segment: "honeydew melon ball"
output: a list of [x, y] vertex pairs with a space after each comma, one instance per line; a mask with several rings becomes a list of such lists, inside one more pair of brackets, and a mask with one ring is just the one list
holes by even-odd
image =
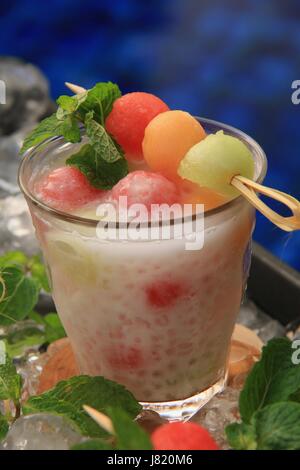
[[178, 170], [178, 174], [183, 178], [198, 184], [199, 186], [208, 188], [228, 198], [233, 198], [239, 195], [239, 191], [230, 184], [232, 179], [236, 175], [240, 175], [253, 180], [254, 172], [254, 161], [251, 153], [247, 146], [237, 138], [226, 134], [222, 131], [219, 131], [215, 134], [211, 134], [201, 141], [193, 146], [189, 150], [181, 161]]

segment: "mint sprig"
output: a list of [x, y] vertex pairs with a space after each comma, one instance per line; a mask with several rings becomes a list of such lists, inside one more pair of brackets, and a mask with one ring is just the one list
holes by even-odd
[[121, 94], [117, 85], [110, 82], [105, 83], [101, 82], [96, 84], [92, 89], [74, 96], [61, 95], [57, 100], [58, 109], [53, 115], [45, 119], [27, 136], [21, 149], [21, 155], [30, 148], [42, 142], [50, 137], [62, 135], [67, 142], [76, 143], [81, 141], [80, 125], [84, 125], [89, 139], [89, 148], [84, 147], [67, 160], [67, 164], [75, 166], [84, 173], [92, 185], [100, 189], [109, 189], [128, 173], [128, 167], [122, 149], [107, 132], [105, 128], [105, 120], [112, 108], [114, 102]]
[[17, 321], [25, 319], [35, 307], [41, 288], [48, 292], [50, 291], [45, 268], [38, 254], [30, 257], [19, 251], [12, 251], [0, 256], [0, 325], [9, 325]]
[[270, 341], [263, 349], [260, 361], [256, 363], [246, 380], [245, 385], [240, 395], [239, 402], [240, 413], [242, 418], [245, 423], [249, 423], [254, 413], [269, 404], [287, 400], [296, 392], [300, 389], [300, 366], [293, 364], [291, 359], [293, 354], [292, 343], [286, 338], [277, 338]]
[[112, 188], [117, 182], [128, 174], [128, 168], [127, 161], [123, 158], [111, 163], [107, 162], [102, 156], [102, 154], [97, 153], [92, 145], [86, 144], [75, 154], [74, 154], [66, 160], [66, 165], [76, 166], [88, 179], [93, 186], [99, 189], [108, 190]]
[[0, 269], [4, 270], [3, 269], [7, 267], [17, 266], [20, 267], [27, 276], [31, 276], [39, 285], [43, 289], [47, 292], [50, 292], [50, 288], [49, 286], [48, 279], [45, 267], [43, 263], [40, 255], [27, 256], [22, 252], [17, 250], [15, 251], [9, 251], [4, 254], [0, 257]]
[[99, 439], [91, 439], [76, 445], [70, 450], [151, 450], [152, 446], [150, 438], [148, 434], [134, 421], [133, 421], [131, 416], [123, 409], [117, 407], [113, 408], [109, 408], [105, 411], [111, 419], [114, 430], [114, 432], [107, 440]]
[[152, 445], [150, 439], [147, 433], [135, 422], [132, 419], [124, 410], [125, 409], [115, 408], [109, 408], [107, 411], [107, 415], [111, 418], [113, 425], [115, 433], [115, 448], [122, 450], [152, 450]]
[[112, 188], [119, 180], [127, 175], [128, 171], [128, 167], [127, 162], [120, 148], [109, 135], [101, 124], [94, 120], [94, 111], [91, 111], [86, 114], [85, 121], [85, 126], [87, 135], [91, 143], [82, 146], [80, 150], [66, 160], [66, 164], [77, 167], [88, 179], [93, 186], [99, 189], [108, 190]]
[[294, 364], [292, 358], [294, 351], [292, 344], [287, 338], [277, 338], [272, 340], [264, 347], [260, 361], [256, 363], [246, 380], [244, 387], [240, 395], [239, 404], [240, 414], [242, 419], [242, 423], [233, 423], [226, 427], [225, 431], [230, 445], [235, 449], [300, 449], [300, 364]]
[[38, 125], [25, 139], [23, 143], [22, 147], [20, 151], [21, 154], [25, 153], [28, 149], [37, 145], [49, 138], [57, 136], [64, 136], [67, 141], [74, 143], [80, 142], [81, 138], [79, 129], [77, 124], [77, 130], [76, 128], [74, 120], [70, 119], [70, 116], [63, 117], [62, 119], [58, 119], [56, 114], [54, 114], [42, 120]]
[[31, 322], [24, 322], [23, 324], [19, 322], [14, 329], [14, 327], [3, 336], [0, 336], [0, 340], [4, 342], [6, 351], [9, 356], [13, 358], [19, 357], [24, 354], [27, 348], [32, 347], [38, 347], [46, 342], [45, 338], [45, 334], [43, 330], [40, 326], [35, 324]]
[[50, 343], [51, 343], [66, 336], [66, 333], [58, 315], [55, 313], [50, 313], [43, 317], [43, 321], [45, 328], [45, 342]]
[[59, 382], [55, 388], [38, 396], [33, 396], [23, 405], [23, 414], [29, 414], [41, 412], [47, 412], [61, 415], [72, 421], [78, 428], [82, 434], [91, 437], [104, 437], [106, 434], [87, 414], [83, 409], [84, 404], [88, 405], [100, 411], [106, 412], [108, 408], [121, 407], [132, 419], [141, 411], [141, 407], [130, 392], [121, 385], [101, 377], [91, 377], [82, 375], [74, 377], [65, 381]]
[[5, 438], [6, 435], [9, 429], [9, 425], [6, 418], [0, 412], [0, 441]]
[[94, 119], [103, 126], [106, 118], [111, 111], [113, 106], [114, 101], [121, 96], [120, 88], [115, 84], [111, 82], [100, 82], [88, 91], [86, 97], [82, 102], [79, 108], [79, 112], [84, 118], [88, 112], [93, 111], [94, 113]]
[[20, 375], [17, 373], [15, 365], [13, 363], [11, 358], [6, 354], [3, 361], [1, 359], [0, 368], [0, 400], [12, 400], [16, 404], [19, 402], [21, 395], [22, 380]]
[[0, 267], [0, 275], [1, 279], [0, 290], [0, 296], [1, 300], [0, 305], [0, 325], [8, 325], [13, 323], [18, 320], [23, 320], [33, 309], [37, 302], [40, 289], [38, 281], [31, 277], [27, 276], [22, 267], [16, 265], [14, 266]]

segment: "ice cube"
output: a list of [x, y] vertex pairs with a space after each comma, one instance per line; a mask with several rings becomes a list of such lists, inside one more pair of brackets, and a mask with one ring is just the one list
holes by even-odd
[[11, 427], [5, 439], [0, 445], [0, 450], [67, 450], [72, 446], [82, 441], [84, 438], [73, 429], [70, 423], [63, 418], [59, 416], [44, 413], [34, 414], [35, 415], [22, 416], [15, 421]]

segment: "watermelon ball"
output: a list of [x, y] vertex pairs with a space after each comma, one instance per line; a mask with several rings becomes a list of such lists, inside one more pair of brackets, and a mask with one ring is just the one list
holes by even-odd
[[150, 122], [146, 128], [143, 143], [143, 149], [144, 157], [151, 170], [162, 173], [165, 176], [176, 181], [180, 180], [177, 173], [178, 165], [190, 148], [200, 141], [205, 138], [206, 134], [200, 123], [192, 116], [188, 113], [183, 111], [175, 110], [159, 114]]
[[156, 429], [152, 434], [151, 439], [155, 450], [217, 450], [219, 449], [216, 443], [207, 430], [195, 423], [191, 422], [183, 423], [185, 422], [175, 422], [164, 424]]
[[36, 182], [34, 186], [34, 193], [36, 197], [46, 204], [56, 209], [64, 211], [71, 211], [81, 207], [88, 203], [101, 199], [106, 192], [92, 187], [87, 178], [75, 167], [66, 166], [55, 169]]
[[144, 137], [145, 128], [153, 118], [159, 114], [169, 110], [169, 107], [159, 98], [152, 94], [141, 92], [135, 92], [126, 94], [115, 100], [113, 107], [105, 122], [106, 129], [115, 139], [122, 148], [128, 161], [138, 161], [143, 160], [142, 142]]
[[228, 199], [240, 195], [239, 191], [233, 187], [230, 183], [232, 179], [235, 175], [241, 175], [252, 180], [254, 173], [254, 161], [251, 153], [248, 147], [241, 141], [237, 138], [226, 134], [222, 131], [219, 131], [215, 134], [210, 134], [203, 140], [191, 148], [184, 157], [179, 166], [178, 173], [181, 177], [198, 184], [199, 186], [208, 188], [222, 195]]
[[160, 174], [142, 171], [135, 171], [130, 173], [116, 184], [113, 188], [111, 194], [112, 199], [118, 203], [120, 196], [127, 196], [127, 206], [129, 207], [133, 204], [139, 203], [144, 205], [149, 211], [152, 204], [164, 204], [171, 205], [179, 201], [179, 193], [175, 184]]

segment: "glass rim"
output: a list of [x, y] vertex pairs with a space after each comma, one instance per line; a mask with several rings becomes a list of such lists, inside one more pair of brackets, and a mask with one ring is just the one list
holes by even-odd
[[[56, 142], [66, 143], [63, 136], [55, 136], [45, 140], [37, 145], [27, 150], [24, 155], [20, 164], [18, 172], [18, 184], [25, 197], [29, 199], [33, 204], [47, 213], [65, 221], [82, 225], [97, 227], [99, 223], [107, 224], [110, 221], [105, 221], [83, 217], [56, 209], [46, 204], [35, 196], [24, 183], [22, 177], [24, 169], [29, 158], [34, 158], [41, 148], [48, 144]], [[219, 121], [214, 120], [202, 117], [194, 116], [201, 124], [215, 126], [220, 128], [219, 130], [226, 130], [238, 137], [247, 144], [259, 154], [262, 164], [259, 173], [253, 181], [261, 184], [266, 175], [267, 169], [267, 158], [265, 152], [261, 147], [254, 139], [244, 132], [230, 125], [225, 124]], [[235, 198], [216, 207], [208, 210], [204, 212], [204, 219], [209, 219], [218, 214], [226, 211], [239, 205], [243, 199], [242, 195]], [[168, 222], [172, 225], [190, 220], [194, 221], [199, 214], [195, 213], [186, 217], [174, 218], [159, 221], [159, 226]], [[121, 228], [130, 225], [130, 223], [114, 222], [109, 223], [114, 223], [116, 228]], [[140, 226], [153, 226], [153, 221], [149, 220], [146, 224], [141, 223]]]

